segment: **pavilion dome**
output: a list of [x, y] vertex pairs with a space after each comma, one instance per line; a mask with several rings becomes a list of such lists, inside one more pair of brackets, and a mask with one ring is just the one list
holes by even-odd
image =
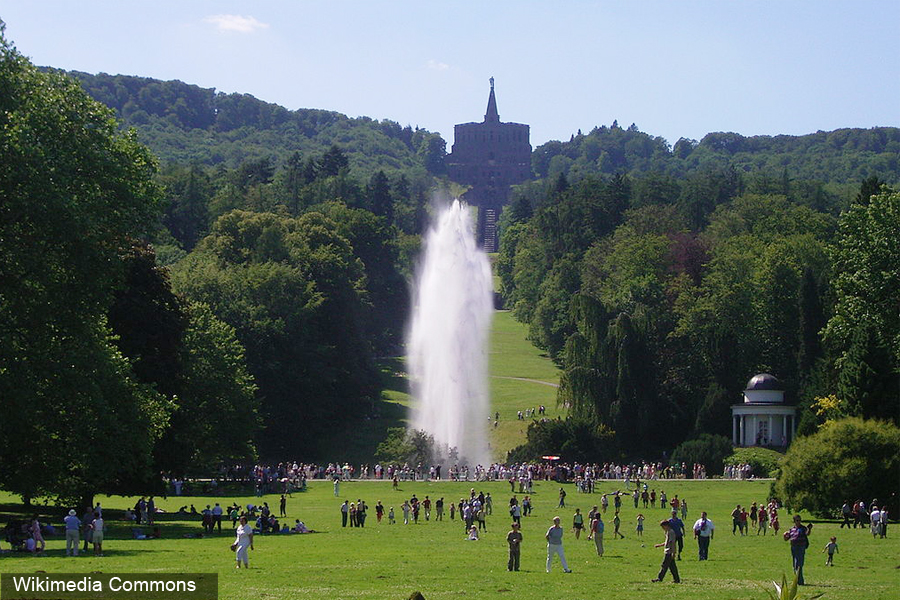
[[747, 391], [767, 390], [778, 391], [783, 391], [783, 386], [779, 380], [773, 375], [766, 373], [756, 375], [749, 380], [746, 386]]

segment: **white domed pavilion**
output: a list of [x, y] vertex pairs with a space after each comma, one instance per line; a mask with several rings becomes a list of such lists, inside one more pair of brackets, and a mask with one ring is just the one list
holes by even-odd
[[743, 403], [732, 406], [733, 430], [733, 445], [738, 446], [775, 446], [786, 447], [793, 440], [796, 429], [796, 407], [785, 405], [783, 385], [772, 374], [765, 373], [756, 375], [750, 379], [743, 393]]

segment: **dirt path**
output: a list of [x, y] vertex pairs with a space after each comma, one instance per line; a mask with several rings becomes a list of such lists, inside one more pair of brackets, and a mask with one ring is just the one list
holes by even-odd
[[534, 379], [518, 377], [500, 376], [490, 376], [493, 378], [501, 379], [522, 381], [534, 383], [549, 386], [554, 388], [558, 388], [559, 384]]

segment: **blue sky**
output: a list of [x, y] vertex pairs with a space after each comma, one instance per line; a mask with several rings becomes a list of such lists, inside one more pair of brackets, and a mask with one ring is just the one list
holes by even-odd
[[95, 73], [125, 74], [179, 80], [228, 92], [242, 92], [291, 108], [322, 108], [356, 116], [385, 118], [439, 132], [452, 144], [453, 124], [483, 119], [491, 76], [495, 77], [500, 119], [531, 124], [533, 146], [616, 121], [675, 142], [681, 137], [698, 139], [713, 131], [732, 131], [746, 135], [802, 134], [845, 127], [900, 126], [900, 3], [895, 0], [817, 1], [525, 1], [268, 1], [236, 2], [196, 0], [102, 1], [0, 0], [0, 18], [7, 23], [6, 37], [36, 64]]

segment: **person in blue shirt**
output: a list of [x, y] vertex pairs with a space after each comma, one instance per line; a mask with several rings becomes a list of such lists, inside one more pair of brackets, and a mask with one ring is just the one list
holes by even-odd
[[676, 538], [677, 550], [677, 560], [681, 560], [681, 555], [684, 545], [684, 523], [678, 516], [677, 509], [672, 509], [671, 513], [671, 517], [669, 520], [670, 526]]
[[66, 556], [78, 556], [79, 544], [79, 532], [82, 522], [76, 515], [76, 511], [72, 508], [64, 519], [65, 525], [66, 547]]

